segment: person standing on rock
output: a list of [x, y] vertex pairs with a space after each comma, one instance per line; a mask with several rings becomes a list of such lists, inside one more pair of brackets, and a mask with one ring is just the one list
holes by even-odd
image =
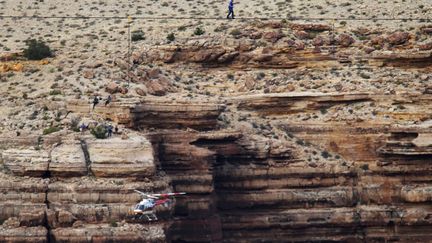
[[234, 19], [234, 5], [233, 0], [230, 0], [229, 3], [228, 8], [228, 12], [227, 19], [229, 19], [230, 18], [230, 14], [232, 19]]
[[112, 125], [108, 125], [107, 129], [108, 133], [108, 137], [111, 137], [113, 132], [113, 126]]
[[99, 102], [99, 98], [96, 96], [95, 96], [92, 103], [93, 103], [93, 109], [94, 111], [95, 107]]
[[85, 131], [87, 127], [83, 122], [79, 128], [81, 133], [83, 134]]
[[110, 96], [109, 94], [105, 102], [105, 106], [107, 106], [112, 100], [111, 94]]

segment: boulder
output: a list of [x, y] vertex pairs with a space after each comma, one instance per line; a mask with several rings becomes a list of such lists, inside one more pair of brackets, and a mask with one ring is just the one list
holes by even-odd
[[105, 91], [111, 94], [117, 93], [120, 92], [120, 87], [117, 83], [113, 82], [109, 83], [105, 88]]
[[249, 76], [248, 76], [245, 81], [244, 85], [247, 90], [252, 90], [254, 89], [256, 85], [256, 81], [253, 77]]
[[268, 41], [274, 43], [276, 42], [283, 37], [284, 37], [283, 33], [280, 31], [268, 31], [270, 32], [266, 32], [263, 34], [263, 38]]
[[150, 80], [146, 85], [147, 89], [149, 94], [158, 96], [162, 96], [166, 95], [167, 92], [166, 87], [165, 87], [157, 80]]
[[148, 69], [147, 74], [150, 79], [154, 79], [158, 78], [161, 73], [161, 70], [157, 68], [154, 68], [149, 70]]
[[354, 38], [347, 34], [340, 34], [337, 40], [338, 44], [343, 47], [348, 47], [352, 45], [355, 41]]
[[129, 66], [127, 62], [120, 58], [118, 58], [114, 60], [114, 63], [123, 70], [128, 70]]
[[309, 37], [309, 33], [305, 31], [295, 31], [294, 34], [297, 38], [302, 40], [310, 38]]
[[319, 36], [317, 36], [317, 37], [313, 39], [312, 44], [315, 46], [323, 46], [325, 43], [325, 41], [323, 37]]
[[409, 33], [405, 32], [401, 32], [399, 31], [397, 32], [396, 32], [387, 36], [387, 40], [389, 44], [394, 45], [400, 45], [404, 44], [408, 41], [410, 37]]
[[120, 88], [119, 86], [119, 92], [122, 94], [127, 94], [128, 93], [128, 89], [125, 87], [121, 86]]
[[137, 87], [136, 89], [135, 87], [135, 91], [138, 95], [142, 96], [146, 96], [147, 94], [147, 90], [146, 92], [147, 88], [146, 87], [142, 87], [141, 89], [141, 87]]
[[93, 61], [95, 62], [90, 62], [86, 64], [86, 67], [90, 69], [95, 69], [100, 67], [104, 64], [100, 61]]
[[158, 96], [162, 96], [171, 91], [172, 89], [172, 84], [170, 80], [167, 77], [163, 76], [161, 77], [160, 77], [156, 80], [150, 80], [150, 81], [146, 83], [146, 87], [149, 94]]
[[374, 50], [375, 52], [375, 48], [365, 46], [363, 49], [365, 52], [365, 53], [369, 54], [373, 52]]
[[375, 46], [378, 46], [383, 47], [386, 39], [385, 40], [384, 36], [379, 35], [379, 36], [372, 37], [371, 40], [371, 44]]
[[83, 77], [89, 79], [93, 79], [95, 76], [94, 72], [90, 70], [84, 70], [83, 73]]
[[226, 53], [218, 58], [217, 62], [220, 63], [227, 63], [232, 61], [238, 56], [239, 56], [240, 53], [237, 51], [232, 52]]
[[294, 46], [296, 50], [304, 50], [305, 48], [305, 43], [302, 41], [296, 41]]
[[249, 34], [249, 38], [254, 39], [260, 39], [262, 36], [262, 32], [258, 31], [254, 31]]

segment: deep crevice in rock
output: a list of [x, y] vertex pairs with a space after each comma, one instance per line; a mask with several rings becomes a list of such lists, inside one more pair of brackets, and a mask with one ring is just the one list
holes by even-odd
[[91, 168], [92, 163], [90, 158], [90, 154], [89, 153], [87, 144], [85, 140], [83, 139], [81, 139], [80, 142], [81, 147], [84, 154], [86, 166], [87, 168], [87, 176], [94, 176], [94, 175]]

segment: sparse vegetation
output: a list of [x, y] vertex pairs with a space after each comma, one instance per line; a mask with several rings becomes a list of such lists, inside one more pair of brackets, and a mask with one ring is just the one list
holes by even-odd
[[322, 151], [321, 154], [322, 157], [326, 159], [331, 157], [331, 154], [330, 153], [326, 151]]
[[107, 138], [107, 131], [105, 127], [106, 126], [98, 125], [100, 126], [96, 126], [96, 127], [91, 129], [91, 134], [92, 134], [98, 139], [103, 139]]
[[197, 36], [203, 35], [205, 32], [202, 28], [198, 27], [197, 27], [194, 32], [194, 35]]
[[52, 90], [48, 93], [51, 95], [55, 96], [56, 95], [60, 95], [61, 93], [61, 91], [59, 90]]
[[365, 171], [369, 170], [369, 165], [368, 164], [364, 164], [360, 166], [361, 169]]
[[31, 60], [40, 60], [48, 57], [52, 57], [54, 55], [53, 54], [49, 46], [45, 44], [45, 42], [41, 40], [31, 39], [25, 41], [26, 45], [26, 47], [23, 51], [24, 56], [28, 59]]
[[43, 135], [47, 135], [52, 133], [60, 131], [61, 129], [60, 127], [54, 126], [55, 127], [50, 127], [43, 130]]
[[131, 41], [136, 42], [136, 41], [145, 40], [145, 36], [143, 31], [141, 30], [134, 30], [136, 31], [132, 31], [131, 36]]
[[167, 35], [167, 39], [169, 42], [173, 42], [175, 39], [175, 34], [173, 33], [171, 33]]
[[230, 33], [233, 37], [238, 38], [241, 36], [241, 31], [238, 29], [233, 29]]
[[114, 220], [111, 220], [110, 225], [112, 227], [118, 227], [118, 223]]

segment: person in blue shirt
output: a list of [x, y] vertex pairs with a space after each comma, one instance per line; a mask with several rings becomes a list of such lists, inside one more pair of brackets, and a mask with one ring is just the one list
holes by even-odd
[[228, 9], [228, 13], [227, 18], [230, 18], [230, 14], [232, 19], [234, 19], [234, 5], [233, 0], [230, 0], [229, 2]]

